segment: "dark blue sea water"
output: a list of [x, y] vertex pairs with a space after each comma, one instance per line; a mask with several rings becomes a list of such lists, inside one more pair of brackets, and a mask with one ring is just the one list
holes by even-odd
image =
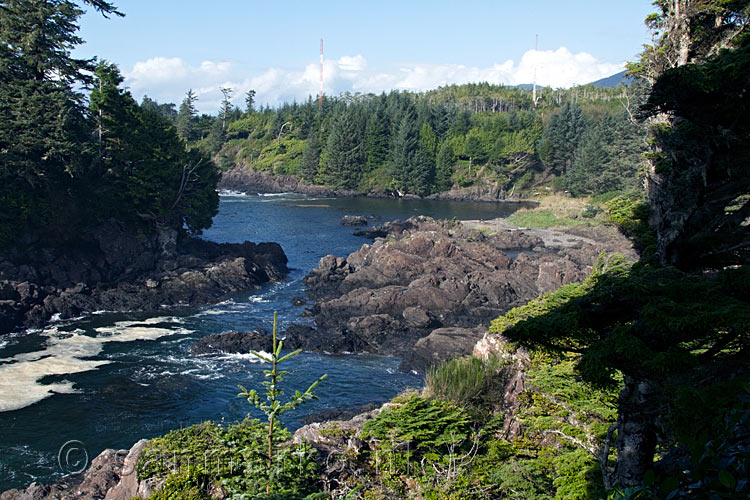
[[[223, 303], [199, 308], [166, 308], [157, 314], [100, 312], [78, 320], [56, 322], [43, 331], [23, 332], [0, 338], [0, 490], [59, 479], [63, 473], [57, 461], [62, 444], [76, 439], [92, 459], [105, 448], [129, 448], [136, 440], [209, 419], [234, 423], [251, 412], [247, 401], [237, 397], [238, 385], [260, 388], [263, 366], [246, 355], [193, 356], [188, 349], [192, 342], [208, 333], [259, 328], [271, 329], [273, 311], [278, 311], [281, 330], [292, 322], [303, 322], [301, 307], [292, 305], [291, 298], [303, 295], [302, 279], [324, 254], [346, 256], [367, 241], [352, 235], [353, 228], [341, 226], [339, 220], [346, 214], [375, 216], [374, 223], [421, 214], [443, 218], [474, 219], [509, 215], [518, 205], [357, 198], [351, 199], [316, 199], [293, 195], [249, 196], [224, 194], [214, 225], [203, 237], [217, 242], [274, 241], [281, 244], [289, 259], [290, 273], [286, 281], [269, 285], [260, 290], [227, 298]], [[408, 387], [421, 387], [422, 377], [397, 372], [398, 359], [371, 355], [332, 356], [304, 353], [287, 362], [286, 388], [303, 388], [324, 372], [329, 378], [316, 390], [320, 399], [304, 405], [295, 412], [285, 415], [284, 423], [295, 429], [305, 415], [333, 408], [350, 408], [369, 402], [382, 402]]]

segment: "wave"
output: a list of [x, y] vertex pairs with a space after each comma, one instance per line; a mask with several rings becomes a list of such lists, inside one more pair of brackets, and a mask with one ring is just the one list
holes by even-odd
[[243, 192], [236, 191], [230, 190], [219, 190], [219, 196], [222, 197], [249, 197], [249, 195]]
[[45, 384], [38, 382], [43, 378], [51, 376], [64, 376], [94, 370], [111, 363], [109, 360], [91, 359], [101, 353], [106, 343], [152, 340], [171, 335], [192, 333], [191, 331], [176, 326], [180, 319], [172, 317], [156, 317], [140, 321], [120, 321], [111, 326], [95, 328], [96, 336], [86, 335], [82, 330], [64, 331], [57, 326], [50, 327], [41, 332], [41, 337], [46, 337], [44, 349], [37, 351], [18, 354], [10, 358], [0, 360], [0, 412], [10, 411], [20, 409], [42, 400], [56, 393], [73, 393], [77, 391], [73, 382], [66, 380]]
[[[212, 357], [217, 359], [226, 360], [235, 360], [248, 361], [254, 363], [263, 363], [263, 361], [254, 355], [250, 353], [228, 353], [222, 352], [217, 355]], [[263, 351], [258, 351], [258, 355], [259, 354], [265, 357], [270, 357], [270, 353]]]

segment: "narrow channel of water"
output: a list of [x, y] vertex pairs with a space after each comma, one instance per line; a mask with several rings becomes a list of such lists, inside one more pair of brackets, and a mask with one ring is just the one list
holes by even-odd
[[[228, 330], [271, 329], [273, 311], [278, 311], [282, 329], [292, 322], [303, 322], [301, 307], [292, 305], [291, 298], [303, 295], [302, 279], [326, 253], [344, 257], [368, 241], [352, 235], [353, 228], [339, 225], [345, 214], [373, 216], [372, 224], [422, 214], [441, 218], [486, 219], [508, 215], [518, 208], [517, 204], [398, 200], [365, 198], [317, 199], [294, 195], [222, 195], [219, 215], [203, 237], [217, 242], [274, 241], [281, 244], [288, 257], [291, 271], [285, 282], [272, 284], [255, 292], [238, 294], [218, 304], [199, 308], [166, 308], [156, 314], [130, 313], [100, 313], [77, 320], [54, 323], [43, 331], [17, 333], [0, 339], [0, 490], [26, 486], [33, 481], [48, 482], [59, 478], [58, 451], [69, 440], [82, 441], [91, 459], [105, 448], [127, 448], [140, 438], [156, 436], [170, 430], [209, 419], [230, 422], [241, 420], [251, 411], [247, 402], [237, 396], [237, 386], [260, 387], [263, 366], [244, 355], [193, 356], [188, 349], [192, 342], [204, 335]], [[330, 376], [317, 390], [320, 399], [304, 405], [284, 420], [290, 428], [297, 428], [305, 415], [329, 409], [354, 407], [369, 402], [386, 400], [407, 387], [420, 387], [422, 377], [397, 372], [398, 359], [369, 355], [332, 356], [304, 353], [289, 362], [288, 388], [302, 388], [324, 372]]]

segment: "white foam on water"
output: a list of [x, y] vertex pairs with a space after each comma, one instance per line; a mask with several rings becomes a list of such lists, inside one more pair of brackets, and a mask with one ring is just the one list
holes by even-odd
[[294, 195], [296, 193], [288, 192], [284, 192], [282, 193], [259, 193], [258, 196], [267, 197], [277, 197], [290, 195]]
[[72, 382], [66, 380], [44, 385], [39, 382], [43, 377], [68, 375], [93, 370], [110, 363], [110, 361], [88, 359], [99, 354], [107, 342], [129, 342], [139, 340], [153, 340], [169, 335], [190, 333], [182, 328], [155, 327], [150, 325], [174, 323], [177, 318], [167, 317], [160, 317], [139, 321], [122, 321], [108, 327], [96, 328], [97, 337], [85, 335], [80, 329], [65, 333], [56, 327], [49, 328], [40, 333], [46, 338], [46, 346], [43, 350], [19, 354], [10, 358], [0, 360], [0, 412], [16, 410], [31, 405], [56, 393], [72, 393], [76, 391]]
[[[227, 353], [221, 352], [217, 359], [226, 360], [238, 360], [247, 361], [255, 363], [263, 363], [263, 361], [256, 356], [250, 353]], [[265, 357], [270, 357], [270, 354], [264, 351], [258, 351], [259, 354]]]
[[235, 310], [231, 309], [207, 309], [196, 314], [192, 317], [215, 316], [229, 314], [236, 312]]
[[249, 196], [245, 193], [237, 191], [229, 190], [219, 190], [219, 196], [222, 197], [247, 197]]

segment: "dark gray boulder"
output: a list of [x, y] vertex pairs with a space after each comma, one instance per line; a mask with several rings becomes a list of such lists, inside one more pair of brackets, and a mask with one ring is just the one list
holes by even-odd
[[340, 220], [341, 225], [348, 226], [366, 226], [368, 223], [367, 218], [363, 216], [346, 215]]

